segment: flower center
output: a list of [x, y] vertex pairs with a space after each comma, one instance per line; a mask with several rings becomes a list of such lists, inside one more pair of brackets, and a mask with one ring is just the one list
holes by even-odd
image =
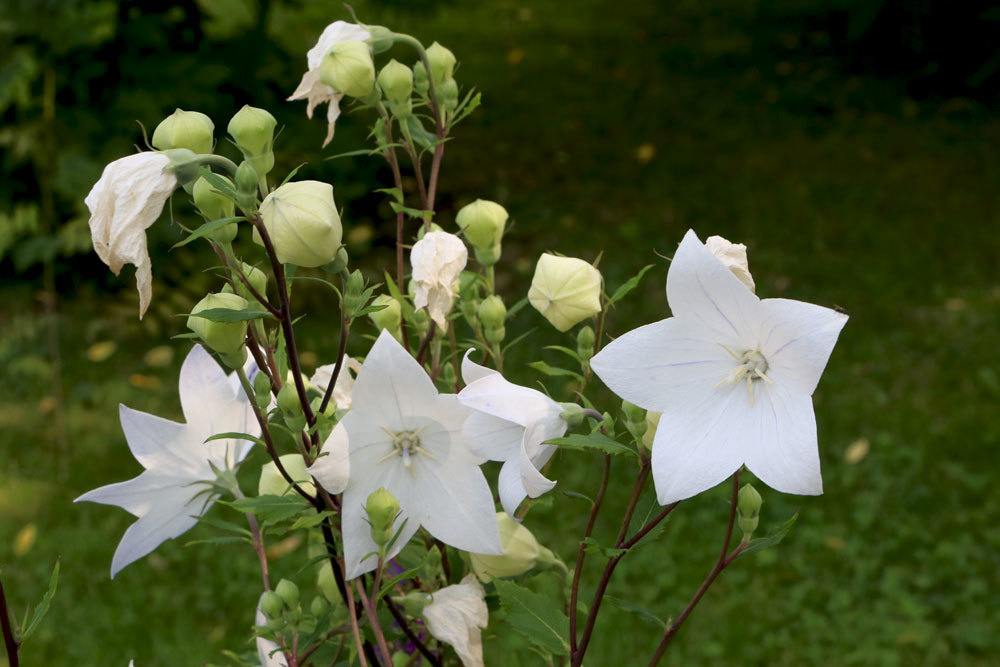
[[754, 401], [754, 384], [761, 381], [772, 382], [767, 373], [769, 365], [763, 354], [758, 350], [745, 350], [738, 353], [726, 347], [727, 352], [738, 362], [737, 366], [717, 385], [746, 383], [751, 405]]
[[420, 431], [423, 429], [416, 429], [394, 432], [384, 429], [386, 433], [390, 438], [393, 449], [385, 456], [380, 459], [380, 462], [387, 460], [395, 456], [399, 456], [402, 460], [404, 467], [409, 468], [412, 462], [412, 457], [417, 454], [422, 454], [434, 459], [433, 455], [421, 445]]

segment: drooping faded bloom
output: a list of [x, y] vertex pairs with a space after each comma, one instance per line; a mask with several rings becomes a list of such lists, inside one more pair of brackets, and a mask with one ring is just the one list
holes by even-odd
[[692, 496], [723, 481], [744, 464], [762, 481], [780, 492], [811, 495], [822, 493], [815, 418], [811, 397], [848, 316], [824, 307], [786, 299], [760, 299], [689, 230], [675, 254], [667, 277], [667, 299], [674, 316], [636, 329], [617, 338], [590, 361], [594, 372], [619, 396], [645, 409], [663, 413], [653, 441], [652, 466], [659, 503], [666, 504]]
[[430, 316], [442, 330], [447, 328], [447, 316], [453, 305], [457, 289], [457, 281], [467, 262], [468, 254], [466, 246], [457, 236], [443, 231], [433, 231], [428, 233], [414, 245], [411, 251], [412, 274], [415, 288], [414, 305], [418, 308], [426, 307]]
[[[349, 410], [352, 405], [352, 392], [355, 380], [355, 374], [360, 370], [361, 365], [356, 359], [345, 356], [340, 373], [334, 386], [331, 402], [340, 410]], [[335, 369], [335, 364], [328, 364], [318, 367], [310, 379], [310, 383], [321, 393], [325, 393]]]
[[120, 420], [129, 448], [145, 471], [131, 480], [100, 487], [78, 497], [75, 502], [86, 501], [119, 506], [139, 519], [127, 529], [115, 552], [111, 567], [112, 578], [126, 566], [151, 552], [167, 539], [175, 538], [190, 529], [213, 504], [215, 496], [209, 485], [217, 478], [215, 470], [230, 469], [239, 464], [253, 445], [245, 440], [229, 439], [206, 441], [212, 435], [232, 432], [258, 435], [260, 431], [251, 406], [234, 375], [230, 377], [201, 346], [195, 346], [184, 361], [180, 372], [179, 389], [181, 404], [186, 423], [177, 423], [120, 405]]
[[708, 237], [705, 242], [706, 248], [729, 269], [742, 282], [752, 291], [755, 291], [755, 284], [749, 269], [746, 244], [733, 243], [718, 235]]
[[601, 310], [600, 298], [602, 281], [601, 273], [592, 265], [581, 259], [561, 256], [545, 253], [540, 256], [528, 295], [529, 303], [557, 329], [562, 332], [568, 331], [571, 327], [587, 318], [598, 314]]
[[551, 490], [557, 484], [539, 472], [557, 450], [556, 446], [544, 444], [547, 440], [563, 436], [567, 429], [562, 406], [538, 390], [513, 384], [505, 379], [500, 373], [472, 362], [469, 351], [463, 360], [462, 373], [467, 386], [458, 394], [459, 402], [473, 410], [463, 426], [464, 435], [474, 453], [486, 459], [504, 462], [499, 475], [498, 490], [504, 510], [512, 516], [525, 497], [537, 497]]
[[488, 609], [484, 599], [485, 592], [475, 575], [469, 574], [464, 577], [460, 583], [445, 587], [431, 594], [431, 602], [424, 608], [422, 613], [428, 630], [435, 638], [452, 646], [458, 655], [464, 667], [484, 667], [481, 631], [488, 626]]
[[307, 53], [308, 68], [296, 89], [287, 100], [291, 101], [307, 99], [307, 117], [312, 118], [315, 107], [324, 103], [328, 104], [327, 114], [328, 130], [322, 146], [326, 146], [333, 139], [335, 123], [340, 114], [340, 102], [345, 92], [335, 90], [320, 79], [320, 68], [326, 55], [338, 44], [359, 41], [366, 41], [370, 39], [370, 33], [362, 26], [342, 21], [336, 21], [326, 27], [316, 43]]
[[[398, 499], [401, 509], [395, 525], [401, 532], [388, 556], [397, 554], [421, 526], [438, 539], [458, 549], [478, 553], [501, 553], [491, 493], [479, 465], [483, 462], [470, 451], [461, 429], [469, 411], [452, 395], [439, 393], [427, 373], [386, 330], [382, 332], [366, 358], [353, 386], [352, 407], [334, 429], [310, 471], [331, 494], [343, 490], [342, 525], [346, 575], [351, 579], [375, 568], [377, 560], [370, 556], [376, 549], [366, 517], [365, 504], [372, 492], [383, 487]], [[344, 474], [344, 466], [322, 463], [328, 456], [340, 457], [344, 449], [349, 450], [349, 475]]]
[[151, 261], [147, 250], [146, 231], [159, 217], [165, 204], [177, 186], [177, 177], [168, 169], [171, 160], [163, 153], [147, 151], [127, 156], [109, 163], [85, 199], [90, 215], [89, 224], [95, 251], [102, 261], [117, 275], [126, 263], [136, 266], [135, 274], [139, 298], [139, 315], [141, 320], [151, 300]]

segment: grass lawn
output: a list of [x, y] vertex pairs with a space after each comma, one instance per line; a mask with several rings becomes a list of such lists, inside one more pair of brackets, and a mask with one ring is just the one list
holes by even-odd
[[[709, 3], [512, 3], [445, 3], [425, 15], [358, 4], [362, 17], [450, 45], [461, 61], [458, 81], [478, 84], [485, 102], [449, 147], [443, 174], [443, 222], [448, 228], [455, 208], [478, 196], [503, 201], [515, 221], [498, 276], [511, 302], [524, 294], [537, 253], [549, 249], [590, 258], [603, 249], [602, 271], [613, 288], [649, 262], [657, 267], [609, 320], [612, 335], [667, 315], [663, 284], [669, 255], [687, 228], [747, 243], [759, 293], [844, 307], [851, 317], [815, 397], [826, 495], [809, 499], [764, 491], [763, 531], [800, 512], [798, 524], [782, 545], [739, 561], [710, 591], [671, 648], [672, 665], [988, 665], [999, 655], [1000, 501], [993, 476], [1000, 437], [1000, 281], [997, 276], [1000, 121], [971, 102], [907, 100], [893, 83], [850, 76], [808, 48], [810, 36], [737, 2]], [[0, 330], [0, 558], [16, 608], [38, 596], [56, 557], [62, 559], [63, 579], [43, 630], [25, 649], [26, 664], [158, 665], [222, 664], [221, 650], [246, 650], [257, 576], [253, 557], [235, 547], [165, 545], [111, 581], [106, 577], [112, 552], [130, 517], [112, 508], [69, 504], [82, 491], [138, 472], [117, 426], [117, 403], [179, 418], [175, 379], [185, 343], [164, 347], [183, 321], [155, 315], [138, 326], [131, 277], [124, 272], [118, 296], [95, 292], [84, 279], [63, 274], [62, 333], [66, 401], [60, 412], [67, 439], [59, 450], [36, 286], [4, 279]], [[725, 487], [685, 503], [662, 535], [624, 560], [609, 593], [667, 618], [681, 610], [717, 554], [727, 510]], [[351, 203], [351, 193], [370, 190], [375, 169], [360, 161], [335, 181], [361, 265], [375, 272], [390, 264], [389, 222]], [[657, 642], [654, 625], [609, 604], [603, 611], [588, 665], [643, 664]], [[585, 519], [577, 501], [560, 496], [528, 517], [535, 534], [568, 561]], [[163, 312], [185, 312], [199, 289], [169, 289], [170, 280], [200, 266], [178, 254], [161, 252], [154, 260], [154, 296]], [[509, 363], [524, 383], [538, 380], [524, 364], [537, 359], [559, 362], [540, 346], [557, 340], [538, 314], [525, 308], [509, 330], [538, 327], [538, 335], [512, 352]], [[551, 469], [561, 488], [593, 495], [599, 475], [598, 459], [563, 454]], [[611, 542], [633, 473], [618, 461], [597, 537]], [[337, 342], [315, 322], [307, 322], [300, 346], [322, 362], [332, 357]], [[347, 115], [331, 152], [358, 148], [360, 117]], [[279, 574], [295, 574], [305, 546], [289, 543], [274, 567]], [[95, 256], [77, 262], [82, 276], [104, 276]], [[317, 121], [306, 138], [313, 161], [324, 130]], [[302, 292], [305, 310], [321, 313], [324, 295]], [[597, 580], [599, 559], [591, 557], [583, 599]], [[519, 664], [512, 658], [487, 655], [489, 665]], [[279, 116], [297, 118], [304, 110], [289, 104]]]

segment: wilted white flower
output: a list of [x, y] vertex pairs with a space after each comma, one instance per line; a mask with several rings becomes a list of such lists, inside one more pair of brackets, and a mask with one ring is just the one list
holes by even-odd
[[215, 501], [209, 486], [217, 478], [214, 469], [230, 469], [239, 464], [253, 445], [246, 440], [230, 439], [206, 441], [211, 435], [233, 432], [257, 436], [260, 431], [252, 409], [235, 375], [229, 376], [201, 346], [195, 346], [184, 361], [180, 372], [179, 389], [181, 404], [186, 423], [177, 423], [120, 405], [120, 420], [129, 448], [145, 471], [131, 480], [100, 487], [78, 497], [74, 502], [87, 501], [122, 507], [138, 518], [126, 531], [114, 554], [111, 567], [112, 578], [126, 566], [148, 554], [167, 539], [175, 538], [190, 529]]
[[99, 257], [117, 275], [126, 263], [136, 266], [135, 274], [139, 298], [139, 314], [141, 319], [151, 301], [151, 261], [147, 250], [146, 231], [159, 217], [165, 203], [178, 185], [177, 177], [168, 169], [171, 160], [159, 152], [142, 152], [110, 162], [85, 199], [90, 215], [89, 223], [94, 248]]
[[[349, 410], [352, 405], [352, 392], [355, 380], [354, 375], [361, 369], [361, 364], [355, 359], [345, 355], [341, 371], [334, 386], [331, 402], [340, 410]], [[310, 382], [320, 393], [324, 394], [335, 369], [335, 364], [328, 364], [318, 367], [310, 379]]]
[[540, 256], [528, 295], [529, 302], [540, 313], [559, 331], [564, 332], [579, 322], [600, 312], [601, 308], [600, 298], [602, 279], [600, 272], [592, 265], [581, 259], [554, 255], [546, 253]]
[[452, 646], [458, 655], [464, 667], [484, 667], [481, 631], [488, 626], [488, 609], [484, 599], [485, 592], [475, 575], [469, 574], [464, 577], [460, 583], [445, 587], [433, 593], [431, 602], [424, 608], [422, 613], [429, 632], [435, 638]]
[[[421, 525], [436, 538], [459, 549], [479, 553], [501, 553], [492, 496], [479, 465], [483, 460], [474, 456], [462, 434], [462, 425], [470, 411], [452, 395], [439, 393], [427, 373], [386, 330], [382, 332], [360, 368], [353, 390], [352, 405], [322, 448], [322, 453], [341, 457], [343, 449], [349, 449], [350, 475], [344, 475], [343, 468], [322, 463], [329, 456], [321, 456], [309, 471], [331, 494], [343, 490], [342, 523], [346, 576], [351, 579], [375, 568], [377, 560], [369, 556], [376, 550], [364, 506], [370, 494], [382, 486], [399, 500], [401, 508], [396, 525], [401, 532], [388, 557], [398, 554]], [[328, 467], [334, 469], [334, 484], [328, 484]]]
[[658, 498], [662, 505], [687, 498], [720, 483], [744, 464], [763, 482], [781, 492], [812, 495], [822, 493], [815, 418], [811, 398], [847, 317], [828, 308], [786, 299], [759, 299], [689, 231], [675, 253], [667, 277], [667, 299], [674, 316], [636, 329], [617, 338], [591, 360], [592, 369], [616, 394], [641, 407], [662, 413], [653, 442], [652, 467]]
[[367, 41], [371, 34], [361, 26], [342, 21], [336, 21], [326, 27], [316, 43], [307, 53], [308, 68], [297, 88], [288, 99], [288, 101], [307, 99], [307, 116], [311, 119], [316, 105], [328, 103], [327, 115], [328, 131], [322, 146], [326, 146], [333, 138], [335, 122], [340, 114], [340, 101], [345, 93], [334, 89], [320, 80], [320, 67], [324, 58], [337, 44], [355, 41]]
[[442, 330], [447, 328], [447, 316], [453, 305], [457, 289], [457, 280], [467, 262], [468, 254], [464, 243], [455, 235], [441, 231], [433, 231], [426, 234], [412, 247], [411, 254], [412, 275], [415, 287], [414, 304], [417, 308], [426, 307], [430, 316]]
[[746, 245], [733, 243], [723, 237], [715, 235], [707, 238], [705, 242], [706, 248], [743, 282], [751, 291], [755, 291], [755, 283], [749, 270]]
[[470, 361], [471, 349], [466, 355], [462, 364], [463, 379], [467, 385], [459, 394], [459, 402], [474, 410], [464, 423], [463, 432], [473, 452], [489, 460], [503, 461], [498, 482], [498, 490], [502, 505], [507, 513], [513, 515], [521, 502], [527, 497], [535, 498], [551, 490], [557, 484], [543, 476], [540, 471], [556, 451], [556, 446], [543, 444], [547, 440], [563, 436], [567, 429], [562, 406], [537, 390], [510, 383], [499, 373]]

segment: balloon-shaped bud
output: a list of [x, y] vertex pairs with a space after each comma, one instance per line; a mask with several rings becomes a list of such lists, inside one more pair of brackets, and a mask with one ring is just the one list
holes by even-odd
[[[266, 274], [260, 269], [240, 261], [241, 271], [255, 291], [262, 296], [266, 296], [268, 279]], [[248, 302], [256, 300], [254, 296], [246, 287], [241, 280], [237, 279], [237, 293], [244, 297]]]
[[267, 618], [272, 619], [280, 617], [284, 610], [284, 600], [278, 594], [273, 591], [266, 591], [261, 597], [259, 605], [261, 609]]
[[[192, 192], [195, 205], [205, 218], [209, 221], [214, 221], [235, 216], [235, 203], [228, 197], [216, 190], [206, 178], [202, 177], [195, 182]], [[237, 224], [232, 222], [210, 233], [209, 237], [221, 243], [231, 243], [237, 235]], [[222, 176], [218, 176], [231, 185], [231, 181]]]
[[416, 90], [422, 97], [426, 97], [429, 90], [429, 82], [427, 70], [422, 61], [419, 61], [413, 65], [414, 85]]
[[739, 526], [743, 534], [743, 540], [748, 541], [753, 533], [756, 529], [759, 521], [759, 514], [764, 500], [752, 484], [748, 483], [739, 489], [737, 504]]
[[[187, 320], [187, 326], [210, 348], [218, 352], [229, 365], [234, 365], [238, 358], [242, 364], [242, 353], [247, 327], [247, 321], [225, 321], [224, 311], [239, 311], [247, 309], [249, 304], [246, 299], [235, 294], [223, 293], [208, 294], [194, 306]], [[217, 311], [207, 316], [198, 315], [207, 311]]]
[[399, 105], [409, 101], [414, 85], [414, 78], [413, 71], [405, 65], [393, 59], [388, 62], [379, 72], [377, 81], [386, 98], [392, 103]]
[[321, 616], [326, 612], [328, 605], [323, 596], [315, 596], [310, 605], [310, 612], [315, 616]]
[[268, 174], [274, 166], [273, 141], [277, 121], [267, 110], [246, 105], [233, 116], [228, 125], [227, 130], [240, 149], [247, 161], [251, 163], [258, 175], [262, 176]]
[[381, 487], [368, 496], [365, 507], [371, 529], [372, 540], [381, 548], [386, 546], [393, 536], [393, 524], [400, 511], [399, 501], [385, 487]]
[[295, 583], [286, 579], [281, 579], [275, 587], [274, 592], [284, 603], [287, 607], [293, 609], [298, 606], [300, 599], [300, 594], [299, 589]]
[[[260, 215], [279, 262], [306, 267], [317, 267], [332, 262], [341, 246], [342, 232], [341, 220], [334, 201], [332, 186], [318, 181], [299, 181], [284, 184], [269, 194], [260, 205]], [[255, 230], [254, 240], [263, 246], [259, 233]]]
[[214, 122], [206, 115], [199, 112], [176, 109], [174, 113], [162, 120], [155, 129], [151, 141], [152, 145], [159, 150], [165, 150], [182, 148], [190, 150], [197, 154], [205, 154], [212, 153], [213, 145]]
[[351, 97], [360, 98], [368, 97], [374, 89], [375, 73], [370, 45], [363, 41], [348, 41], [335, 44], [324, 58], [320, 66], [319, 75], [322, 82], [337, 91]]
[[396, 299], [389, 295], [383, 294], [376, 297], [371, 304], [373, 306], [385, 306], [379, 310], [371, 312], [368, 315], [370, 320], [380, 331], [384, 329], [389, 331], [398, 341], [401, 336], [401, 329], [402, 315], [401, 304]]
[[495, 295], [491, 295], [484, 299], [480, 304], [477, 310], [477, 317], [483, 328], [483, 332], [488, 342], [496, 344], [502, 342], [505, 336], [505, 325], [507, 310], [501, 298]]
[[536, 566], [540, 560], [547, 562], [555, 559], [550, 551], [540, 545], [532, 533], [522, 524], [503, 512], [499, 512], [496, 516], [503, 555], [469, 554], [473, 571], [482, 581], [487, 582], [495, 578], [514, 577], [524, 574]]
[[450, 112], [454, 111], [457, 107], [459, 100], [459, 91], [457, 82], [452, 78], [438, 84], [436, 90], [437, 102], [445, 111]]
[[456, 61], [454, 54], [448, 49], [436, 41], [426, 49], [426, 55], [430, 68], [430, 72], [433, 77], [435, 85], [442, 83], [452, 78]]
[[489, 249], [501, 242], [508, 218], [508, 214], [504, 207], [492, 201], [478, 199], [473, 202], [461, 208], [456, 217], [456, 221], [466, 239], [475, 249], [484, 248]]
[[594, 356], [596, 340], [594, 329], [588, 325], [580, 328], [577, 335], [577, 354], [584, 363], [589, 365], [590, 359]]
[[593, 266], [581, 259], [554, 255], [546, 253], [539, 258], [528, 296], [530, 304], [537, 310], [558, 330], [564, 332], [581, 321], [601, 312], [600, 296], [602, 280], [600, 272]]

